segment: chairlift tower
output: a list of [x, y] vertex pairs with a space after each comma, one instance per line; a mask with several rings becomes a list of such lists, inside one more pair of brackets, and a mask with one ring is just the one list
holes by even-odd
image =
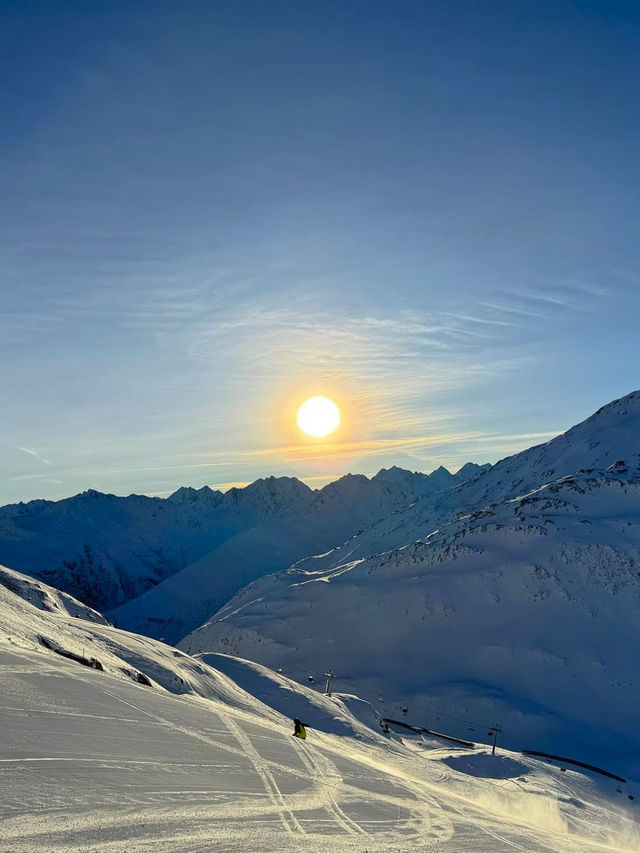
[[497, 738], [497, 734], [502, 733], [502, 728], [498, 725], [494, 725], [488, 732], [489, 736], [493, 735], [492, 755], [495, 755]]
[[330, 696], [331, 695], [330, 688], [332, 679], [335, 677], [333, 670], [329, 670], [323, 674], [327, 680], [326, 680], [324, 693]]

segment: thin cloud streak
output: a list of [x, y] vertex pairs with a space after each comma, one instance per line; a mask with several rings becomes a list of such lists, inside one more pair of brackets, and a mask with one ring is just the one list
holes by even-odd
[[16, 450], [26, 454], [32, 457], [37, 459], [44, 464], [49, 467], [53, 467], [53, 463], [48, 460], [32, 449], [16, 445], [11, 444], [9, 446]]
[[455, 319], [478, 324], [502, 326], [507, 327], [516, 328], [517, 324], [511, 322], [483, 317], [463, 314], [449, 313], [445, 313], [441, 316], [451, 317]]
[[467, 440], [473, 436], [463, 434], [459, 436], [453, 435], [440, 435], [393, 439], [379, 439], [338, 443], [334, 445], [293, 446], [250, 452], [251, 457], [267, 457], [282, 458], [289, 462], [294, 462], [358, 456], [360, 457], [383, 454], [392, 451], [410, 450], [415, 448], [449, 444]]
[[514, 314], [519, 316], [536, 319], [545, 319], [545, 314], [521, 307], [517, 307], [512, 305], [498, 304], [494, 302], [481, 302], [477, 303], [482, 307], [488, 308], [496, 311], [510, 314]]
[[249, 485], [253, 481], [229, 481], [231, 482], [219, 483], [212, 484], [208, 487], [215, 490], [225, 491], [229, 490], [233, 488], [242, 489]]

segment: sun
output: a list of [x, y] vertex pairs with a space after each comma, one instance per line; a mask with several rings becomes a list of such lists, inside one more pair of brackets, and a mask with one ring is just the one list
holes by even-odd
[[297, 409], [297, 424], [301, 431], [308, 435], [315, 437], [325, 437], [334, 431], [340, 425], [340, 410], [336, 403], [324, 396], [315, 396], [308, 399]]

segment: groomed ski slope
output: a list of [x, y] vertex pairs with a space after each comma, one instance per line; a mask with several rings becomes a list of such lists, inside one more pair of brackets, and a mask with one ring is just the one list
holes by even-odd
[[[13, 648], [0, 644], [0, 849], [4, 853], [88, 851], [192, 851], [333, 851], [440, 851], [444, 853], [520, 851], [630, 851], [640, 849], [637, 806], [615, 791], [616, 782], [598, 781], [513, 754], [441, 748], [437, 743], [384, 741], [373, 733], [365, 737], [355, 720], [351, 737], [312, 730], [306, 743], [292, 738], [290, 720], [248, 696], [237, 702], [188, 695], [176, 696], [162, 689], [145, 687], [43, 651]], [[311, 714], [330, 699], [308, 697], [306, 706]], [[297, 710], [311, 691], [297, 687]], [[124, 634], [115, 630], [100, 626], [95, 630]]]

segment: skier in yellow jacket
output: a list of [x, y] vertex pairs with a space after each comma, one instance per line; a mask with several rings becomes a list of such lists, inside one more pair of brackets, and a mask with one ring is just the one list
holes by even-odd
[[306, 731], [305, 724], [301, 723], [300, 719], [294, 717], [294, 731], [293, 736], [303, 739], [306, 739]]

